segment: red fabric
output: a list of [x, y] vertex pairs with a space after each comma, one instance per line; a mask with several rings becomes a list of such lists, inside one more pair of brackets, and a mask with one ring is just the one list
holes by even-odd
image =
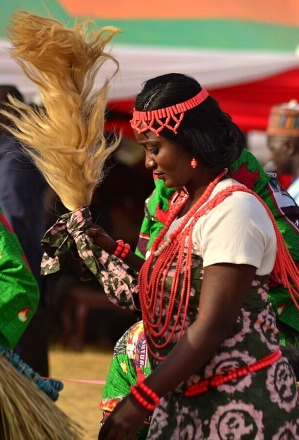
[[[273, 105], [278, 103], [287, 102], [292, 99], [297, 99], [299, 102], [299, 67], [261, 80], [239, 85], [222, 88], [208, 90], [211, 95], [218, 101], [222, 109], [231, 115], [234, 121], [245, 133], [251, 130], [265, 130], [267, 126], [268, 117], [270, 109]], [[132, 130], [129, 123], [129, 116], [133, 108], [134, 98], [125, 100], [109, 102], [108, 108], [118, 113], [118, 117], [107, 122], [106, 130], [117, 129], [122, 129], [125, 136], [133, 136]], [[122, 119], [123, 114], [126, 119]]]
[[262, 80], [248, 83], [236, 86], [218, 89], [210, 90], [211, 95], [217, 99], [220, 104], [222, 109], [231, 115], [238, 126], [245, 132], [253, 129], [260, 130], [266, 130], [270, 108], [275, 104], [286, 102], [292, 99], [297, 99], [299, 102], [299, 68], [289, 71], [266, 78]]
[[291, 184], [294, 177], [293, 175], [278, 175], [278, 179], [283, 188], [287, 189]]

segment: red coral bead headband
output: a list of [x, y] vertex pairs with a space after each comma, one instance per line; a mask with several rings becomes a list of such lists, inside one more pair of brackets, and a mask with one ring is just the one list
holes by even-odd
[[[179, 103], [169, 107], [148, 111], [141, 111], [133, 110], [133, 117], [130, 122], [132, 128], [139, 134], [150, 130], [159, 136], [159, 132], [166, 128], [167, 128], [177, 134], [177, 130], [184, 116], [185, 111], [192, 109], [203, 102], [210, 94], [203, 88], [199, 93], [192, 98], [182, 103]], [[154, 124], [157, 122], [160, 125], [155, 129]], [[171, 120], [175, 122], [174, 126], [170, 125]], [[163, 123], [162, 119], [166, 120]]]

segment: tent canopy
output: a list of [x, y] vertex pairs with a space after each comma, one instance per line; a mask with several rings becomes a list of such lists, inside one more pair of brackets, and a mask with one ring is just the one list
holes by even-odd
[[[228, 0], [224, 3], [217, 0], [188, 0], [181, 2], [151, 0], [143, 6], [135, 0], [100, 0], [43, 0], [15, 0], [1, 5], [0, 28], [0, 83], [15, 83], [29, 100], [33, 99], [37, 92], [34, 84], [29, 81], [15, 61], [10, 58], [9, 45], [5, 38], [5, 30], [15, 10], [20, 9], [43, 15], [49, 15], [71, 27], [76, 19], [90, 19], [94, 21], [94, 26], [98, 28], [108, 25], [115, 25], [123, 31], [113, 39], [111, 50], [120, 62], [120, 71], [113, 81], [109, 94], [110, 107], [120, 113], [132, 111], [134, 97], [139, 91], [142, 83], [148, 78], [168, 72], [181, 72], [194, 76], [220, 103], [222, 108], [229, 113], [244, 131], [265, 128], [270, 107], [276, 103], [299, 98], [299, 0], [270, 0], [243, 2], [236, 0]], [[99, 83], [109, 74], [113, 67], [109, 63], [101, 70], [98, 79]]]

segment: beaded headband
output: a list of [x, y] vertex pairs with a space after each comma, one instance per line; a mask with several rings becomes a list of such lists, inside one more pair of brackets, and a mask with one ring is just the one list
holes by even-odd
[[[139, 134], [150, 130], [159, 136], [159, 132], [166, 128], [167, 128], [177, 134], [177, 130], [184, 116], [185, 111], [192, 109], [204, 101], [210, 94], [203, 88], [199, 93], [192, 98], [182, 103], [176, 104], [172, 106], [160, 109], [148, 111], [141, 111], [133, 110], [133, 117], [130, 122], [133, 129]], [[156, 121], [159, 125], [158, 129], [154, 127]], [[170, 125], [172, 121], [176, 124], [174, 126]], [[162, 119], [166, 120], [163, 123]]]
[[299, 106], [296, 100], [293, 100], [287, 103], [276, 105], [271, 108], [268, 122], [267, 131], [267, 135], [277, 135], [294, 136], [299, 137]]

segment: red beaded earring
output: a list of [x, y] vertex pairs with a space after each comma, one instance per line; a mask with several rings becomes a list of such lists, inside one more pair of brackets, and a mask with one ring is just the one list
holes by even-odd
[[196, 159], [194, 157], [191, 161], [191, 167], [194, 169], [197, 167], [198, 163]]

